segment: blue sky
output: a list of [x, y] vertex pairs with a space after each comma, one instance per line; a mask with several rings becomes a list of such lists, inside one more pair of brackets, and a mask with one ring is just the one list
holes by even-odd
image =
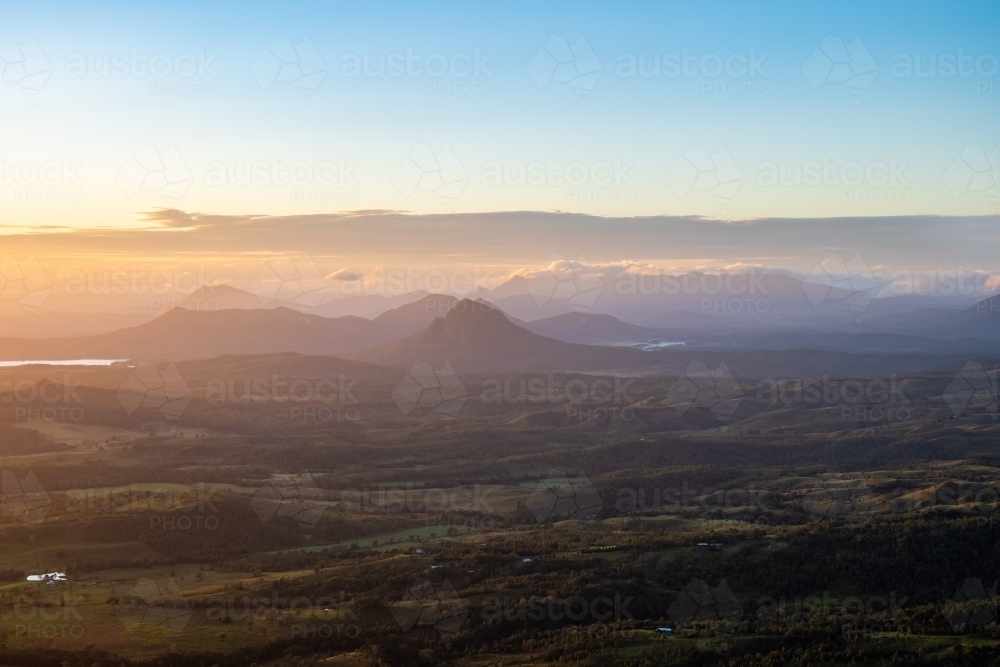
[[[725, 218], [996, 214], [1000, 99], [1000, 10], [995, 3], [420, 3], [180, 3], [120, 3], [4, 3], [2, 30], [26, 55], [32, 38], [50, 66], [43, 84], [8, 79], [0, 88], [0, 160], [23, 177], [0, 180], [0, 213], [7, 228], [130, 226], [143, 224], [138, 213], [165, 206], [206, 213], [289, 215], [359, 209], [392, 209], [424, 213], [520, 210], [562, 210], [610, 216], [695, 215]], [[411, 53], [424, 64], [454, 63], [444, 75], [350, 76], [346, 65]], [[263, 58], [276, 36], [302, 48], [292, 54], [323, 73], [321, 80], [277, 82]], [[120, 76], [95, 76], [78, 65], [134, 53], [170, 68], [203, 62], [203, 72], [157, 76], [129, 64]], [[845, 67], [864, 70], [849, 85], [824, 71], [823, 59], [840, 48], [854, 51]], [[563, 82], [547, 64], [564, 46], [589, 77]], [[660, 56], [661, 77], [625, 76], [621, 64], [642, 59], [649, 72]], [[918, 57], [923, 68], [935, 57], [934, 78], [907, 75], [899, 65]], [[962, 55], [969, 75], [946, 76], [948, 59]], [[667, 61], [689, 55], [688, 74], [669, 75]], [[532, 170], [544, 175], [533, 185], [502, 176]], [[811, 169], [820, 175], [816, 184], [790, 178]], [[295, 185], [281, 180], [293, 168], [303, 175]], [[262, 180], [243, 184], [245, 169], [256, 170]], [[740, 66], [751, 58], [760, 64], [752, 76]], [[731, 62], [734, 70], [714, 76], [714, 66]], [[32, 176], [32, 167], [55, 175], [47, 180]], [[464, 74], [478, 58], [481, 72]]]

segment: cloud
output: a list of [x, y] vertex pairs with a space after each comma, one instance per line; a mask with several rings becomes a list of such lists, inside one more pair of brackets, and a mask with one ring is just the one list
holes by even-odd
[[259, 262], [276, 254], [297, 254], [306, 249], [322, 266], [351, 266], [368, 276], [369, 267], [416, 268], [475, 267], [490, 277], [517, 270], [541, 271], [550, 252], [574, 258], [583, 253], [601, 277], [614, 277], [624, 269], [631, 272], [678, 273], [693, 270], [713, 272], [736, 266], [768, 266], [806, 274], [827, 251], [853, 256], [857, 252], [885, 271], [943, 269], [959, 270], [971, 266], [990, 274], [1000, 268], [1000, 216], [915, 216], [784, 219], [770, 218], [737, 222], [693, 216], [604, 217], [560, 212], [521, 211], [419, 215], [383, 210], [276, 216], [254, 214], [224, 215], [164, 207], [141, 214], [140, 228], [51, 230], [44, 234], [4, 234], [4, 249], [19, 255], [38, 254], [39, 261], [53, 263], [105, 257], [110, 253], [140, 262], [152, 257], [162, 262], [174, 257], [217, 263], [239, 260]]
[[196, 230], [211, 227], [239, 225], [266, 216], [238, 215], [216, 215], [196, 213], [191, 213], [171, 208], [161, 208], [139, 214], [141, 219], [156, 226], [177, 229]]
[[326, 280], [345, 281], [357, 281], [362, 279], [363, 275], [358, 272], [345, 269], [340, 269], [331, 273], [326, 276]]
[[140, 213], [140, 220], [152, 224], [151, 230], [160, 227], [191, 230], [198, 230], [210, 228], [234, 228], [242, 226], [253, 226], [257, 228], [272, 228], [276, 226], [306, 226], [317, 225], [331, 219], [352, 219], [403, 213], [398, 211], [376, 209], [328, 214], [319, 214], [296, 216], [274, 216], [247, 214], [238, 215], [210, 214], [184, 211], [172, 208], [160, 208]]

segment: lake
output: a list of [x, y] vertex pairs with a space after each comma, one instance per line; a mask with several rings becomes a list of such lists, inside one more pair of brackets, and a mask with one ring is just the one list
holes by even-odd
[[108, 366], [114, 363], [122, 362], [127, 360], [121, 359], [75, 359], [73, 360], [32, 360], [10, 361], [0, 361], [0, 367], [12, 367], [30, 365], [71, 366]]

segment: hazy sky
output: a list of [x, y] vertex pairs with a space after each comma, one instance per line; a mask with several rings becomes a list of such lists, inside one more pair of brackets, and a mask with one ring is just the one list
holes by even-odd
[[[980, 276], [984, 296], [1000, 285], [1000, 72], [1000, 7], [995, 3], [761, 3], [715, 2], [575, 3], [107, 2], [103, 3], [3, 3], [0, 47], [0, 308], [103, 310], [146, 298], [145, 280], [172, 294], [188, 294], [203, 284], [226, 283], [246, 289], [277, 266], [295, 266], [299, 277], [338, 294], [403, 274], [412, 288], [454, 292], [582, 260], [600, 272], [737, 271], [756, 266], [805, 275], [822, 263], [831, 274], [875, 273], [882, 282], [948, 284], [947, 275]], [[129, 283], [125, 296], [107, 288], [116, 281]]]
[[3, 83], [0, 87], [0, 222], [8, 233], [47, 226], [122, 227], [150, 224], [139, 214], [163, 207], [210, 214], [291, 216], [359, 209], [385, 209], [427, 213], [561, 210], [602, 216], [699, 215], [724, 219], [998, 214], [1000, 6], [995, 3], [808, 3], [669, 2], [647, 3], [227, 3], [104, 3], [3, 3]]

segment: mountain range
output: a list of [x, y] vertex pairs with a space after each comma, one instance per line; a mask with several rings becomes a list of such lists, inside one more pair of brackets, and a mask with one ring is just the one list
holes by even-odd
[[[452, 296], [489, 301], [514, 320], [533, 322], [561, 315], [609, 315], [632, 325], [656, 329], [685, 330], [703, 334], [762, 332], [778, 329], [798, 328], [847, 333], [916, 333], [942, 338], [993, 336], [991, 324], [955, 334], [946, 330], [961, 311], [983, 303], [983, 295], [960, 289], [902, 293], [875, 280], [845, 281], [821, 274], [804, 279], [782, 272], [754, 271], [717, 275], [694, 271], [675, 275], [583, 271], [582, 275], [554, 275], [545, 270], [529, 278], [518, 274], [493, 287], [482, 285], [471, 292]], [[14, 300], [0, 299], [0, 337], [76, 336], [105, 333], [150, 321], [177, 306], [191, 310], [273, 309], [283, 307], [326, 318], [353, 316], [373, 320], [382, 314], [431, 295], [422, 289], [390, 294], [368, 292], [374, 288], [361, 282], [326, 281], [305, 305], [261, 292], [259, 285], [249, 291], [229, 285], [204, 285], [192, 293], [129, 293], [122, 296], [109, 295], [101, 289], [108, 281], [97, 277], [93, 287], [53, 286], [32, 310]], [[642, 334], [633, 330], [628, 339]]]
[[[194, 360], [229, 355], [311, 355], [315, 358], [330, 357], [401, 370], [419, 361], [440, 367], [447, 362], [459, 373], [598, 372], [633, 374], [681, 374], [693, 360], [714, 368], [723, 363], [744, 377], [811, 377], [824, 374], [859, 374], [949, 368], [971, 356], [995, 357], [995, 343], [984, 339], [949, 339], [897, 334], [849, 334], [799, 329], [741, 336], [704, 334], [694, 335], [684, 329], [658, 329], [630, 324], [608, 315], [566, 314], [529, 322], [511, 317], [489, 302], [432, 294], [385, 312], [370, 320], [353, 316], [327, 318], [284, 308], [206, 310], [174, 309], [145, 324], [99, 335], [38, 339], [0, 338], [3, 357], [9, 360], [105, 358], [109, 359]], [[959, 314], [966, 319], [951, 323], [948, 331], [959, 331], [963, 323], [973, 330], [996, 336], [998, 321], [992, 300]]]

